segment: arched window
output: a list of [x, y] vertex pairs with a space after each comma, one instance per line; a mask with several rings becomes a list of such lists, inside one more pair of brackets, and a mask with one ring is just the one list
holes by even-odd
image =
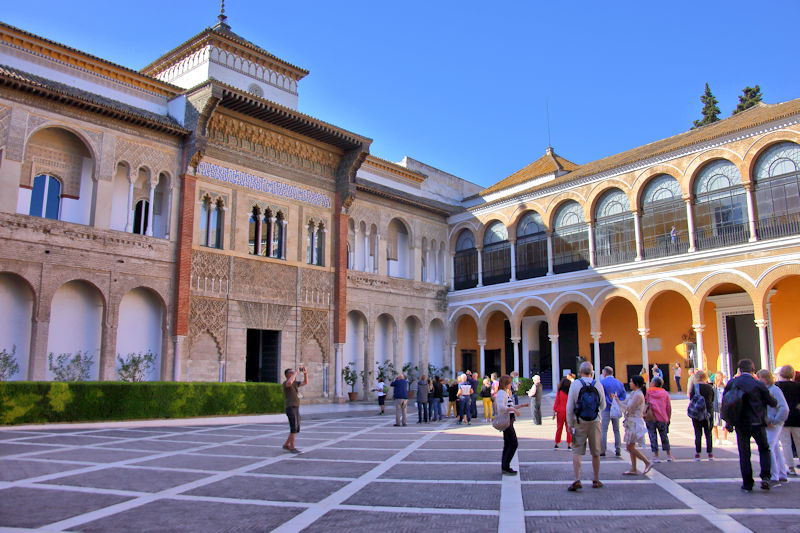
[[472, 288], [477, 286], [478, 279], [477, 260], [477, 251], [474, 236], [471, 231], [467, 229], [463, 229], [458, 235], [455, 248], [454, 265], [454, 289], [456, 290]]
[[588, 268], [589, 260], [588, 232], [581, 206], [576, 201], [569, 201], [560, 207], [555, 218], [553, 237], [553, 265], [555, 273], [560, 273], [580, 270]]
[[326, 229], [324, 223], [320, 223], [317, 228], [316, 234], [315, 245], [315, 265], [320, 266], [325, 266], [325, 245]]
[[767, 149], [756, 161], [754, 177], [756, 184], [755, 190], [756, 204], [758, 216], [757, 231], [759, 238], [767, 239], [800, 234], [800, 146], [791, 142], [782, 142]]
[[682, 198], [681, 186], [674, 177], [665, 174], [654, 177], [645, 187], [642, 198], [641, 231], [643, 257], [647, 259], [663, 257], [686, 252], [688, 248], [688, 227], [685, 204]]
[[604, 266], [618, 264], [633, 261], [636, 256], [636, 247], [634, 223], [634, 218], [627, 195], [620, 189], [611, 189], [601, 196], [595, 208], [595, 265]]
[[202, 203], [201, 210], [200, 231], [201, 229], [201, 245], [213, 248], [222, 248], [223, 220], [223, 212], [222, 200], [218, 200], [214, 205], [209, 197], [205, 197]]
[[283, 212], [279, 211], [276, 216], [270, 218], [270, 225], [272, 248], [272, 252], [271, 257], [279, 259], [285, 259], [286, 255], [285, 254], [286, 226], [287, 224]]
[[548, 269], [547, 260], [547, 237], [545, 225], [540, 214], [532, 210], [523, 215], [517, 225], [516, 236], [516, 274], [518, 279], [527, 279], [546, 275]]
[[142, 199], [136, 203], [134, 212], [133, 233], [142, 235], [146, 234], [149, 222], [149, 201]]
[[324, 259], [322, 255], [324, 251], [324, 225], [321, 223], [315, 223], [314, 221], [310, 221], [307, 227], [307, 239], [306, 258], [307, 264], [310, 264], [320, 266], [324, 266]]
[[250, 214], [248, 228], [248, 253], [252, 255], [261, 255], [262, 245], [262, 241], [261, 234], [263, 230], [261, 223], [261, 217], [257, 207], [254, 206]]
[[31, 197], [29, 215], [58, 220], [60, 212], [61, 190], [61, 184], [57, 178], [43, 174], [35, 177]]
[[697, 248], [703, 250], [743, 243], [749, 239], [746, 203], [746, 195], [739, 170], [734, 164], [726, 160], [716, 160], [704, 167], [695, 179], [694, 192], [695, 201], [694, 210]]
[[389, 276], [404, 278], [413, 278], [413, 272], [410, 263], [410, 242], [409, 233], [404, 223], [397, 219], [393, 219], [388, 226], [387, 243], [387, 272]]
[[503, 223], [499, 221], [495, 221], [488, 226], [484, 234], [482, 256], [483, 281], [484, 285], [490, 285], [500, 283], [508, 282], [510, 278], [510, 245], [508, 241], [507, 229]]

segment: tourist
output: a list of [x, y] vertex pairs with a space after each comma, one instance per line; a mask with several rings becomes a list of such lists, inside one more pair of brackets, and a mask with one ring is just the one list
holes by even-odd
[[516, 475], [517, 471], [511, 468], [511, 462], [518, 448], [518, 442], [514, 426], [515, 417], [520, 416], [520, 412], [514, 404], [512, 389], [512, 378], [507, 375], [503, 375], [499, 380], [499, 388], [497, 396], [498, 408], [498, 415], [508, 414], [510, 420], [510, 424], [503, 432], [503, 438], [504, 444], [501, 459], [501, 472], [505, 475]]
[[517, 371], [513, 371], [510, 375], [512, 379], [511, 389], [513, 396], [514, 404], [515, 406], [519, 404], [518, 391], [520, 382], [519, 379], [519, 374]]
[[691, 366], [688, 373], [689, 375], [687, 381], [686, 389], [686, 393], [687, 397], [691, 397], [691, 392], [693, 388], [696, 373], [697, 369]]
[[377, 398], [380, 409], [379, 415], [385, 415], [385, 395], [386, 397], [384, 378], [379, 376], [376, 388], [372, 389], [373, 392], [377, 392]]
[[428, 407], [429, 385], [426, 375], [422, 375], [417, 383], [417, 396], [418, 418], [418, 424], [424, 423], [428, 423]]
[[459, 426], [466, 419], [468, 425], [471, 425], [471, 410], [470, 405], [471, 401], [471, 397], [474, 391], [468, 380], [466, 375], [463, 374], [459, 376], [458, 396], [459, 406], [458, 412], [459, 414], [458, 422]]
[[447, 388], [448, 396], [448, 401], [447, 418], [451, 417], [450, 412], [454, 418], [458, 416], [458, 392], [459, 388], [457, 380], [452, 380]]
[[766, 424], [767, 406], [777, 406], [777, 402], [772, 396], [766, 386], [754, 377], [755, 367], [750, 359], [741, 359], [738, 364], [739, 375], [730, 380], [725, 389], [725, 394], [736, 388], [744, 394], [740, 419], [735, 422], [734, 426], [736, 434], [739, 456], [740, 469], [743, 483], [741, 489], [746, 492], [752, 491], [754, 483], [751, 460], [751, 438], [757, 443], [759, 454], [761, 486], [762, 490], [770, 490], [771, 464], [771, 457], [766, 434]]
[[477, 404], [478, 382], [477, 378], [478, 374], [467, 371], [467, 382], [472, 389], [472, 393], [469, 398], [470, 404], [471, 418], [477, 419]]
[[[721, 404], [726, 382], [726, 377], [721, 371], [714, 374], [713, 397], [713, 424], [714, 446], [726, 445], [729, 444], [728, 437], [728, 432], [725, 426], [725, 423], [721, 416]], [[720, 429], [722, 432], [722, 439], [720, 439]]]
[[716, 407], [710, 408], [715, 402], [715, 393], [714, 389], [708, 382], [708, 378], [706, 372], [702, 370], [696, 370], [693, 375], [692, 384], [691, 388], [687, 387], [687, 391], [690, 397], [690, 401], [696, 394], [700, 394], [706, 404], [707, 416], [701, 419], [691, 419], [694, 431], [695, 441], [695, 452], [694, 461], [700, 461], [700, 455], [702, 447], [702, 436], [705, 435], [707, 456], [709, 460], [713, 460], [713, 446], [711, 438], [712, 431], [711, 427], [714, 410], [718, 410]]
[[491, 391], [492, 409], [494, 415], [497, 411], [496, 396], [499, 390], [499, 381], [497, 373], [491, 373], [491, 382], [492, 386]]
[[553, 419], [556, 419], [557, 423], [554, 448], [558, 450], [562, 435], [562, 427], [566, 432], [566, 438], [569, 450], [571, 449], [572, 435], [570, 428], [567, 424], [567, 408], [568, 396], [572, 382], [566, 377], [560, 381], [555, 401], [553, 407]]
[[646, 384], [649, 380], [649, 375], [648, 370], [646, 366], [643, 366], [639, 374]]
[[646, 401], [650, 404], [654, 417], [653, 421], [646, 422], [651, 448], [653, 455], [653, 462], [659, 462], [658, 438], [660, 437], [662, 449], [666, 454], [668, 463], [674, 460], [670, 450], [670, 444], [668, 436], [671, 417], [671, 403], [669, 394], [662, 388], [664, 383], [661, 377], [655, 376], [652, 380], [645, 396]]
[[779, 369], [779, 379], [776, 384], [783, 394], [787, 403], [789, 413], [782, 430], [780, 440], [783, 451], [785, 461], [787, 465], [787, 474], [793, 476], [797, 475], [793, 460], [792, 442], [800, 446], [800, 383], [793, 381], [795, 373], [794, 368], [790, 365], [785, 365]]
[[616, 394], [611, 397], [621, 406], [625, 418], [623, 424], [625, 431], [624, 442], [631, 459], [631, 469], [623, 473], [623, 475], [635, 476], [640, 474], [637, 469], [637, 459], [642, 461], [645, 466], [642, 475], [647, 474], [652, 468], [653, 464], [637, 449], [637, 445], [644, 446], [647, 429], [643, 417], [643, 413], [645, 405], [645, 382], [641, 375], [635, 375], [630, 378], [629, 384], [631, 391], [626, 400], [620, 400]]
[[[290, 433], [282, 448], [292, 453], [300, 453], [295, 446], [295, 438], [300, 430], [300, 416], [299, 409], [300, 403], [299, 388], [308, 384], [308, 376], [307, 369], [301, 365], [297, 371], [290, 369], [286, 369], [284, 373], [286, 378], [282, 385], [284, 397], [285, 410], [288, 420], [290, 428]], [[298, 371], [303, 373], [304, 378], [302, 383], [298, 383], [296, 379]]]
[[784, 456], [781, 446], [780, 437], [785, 422], [788, 417], [789, 409], [781, 389], [776, 385], [772, 373], [766, 369], [760, 369], [757, 374], [758, 379], [766, 385], [771, 395], [777, 402], [777, 406], [767, 408], [767, 415], [766, 419], [767, 425], [766, 431], [771, 457], [771, 484], [778, 487], [782, 482], [786, 482], [788, 473], [786, 467]]
[[682, 368], [680, 362], [676, 362], [673, 368], [673, 374], [677, 389], [677, 392], [681, 392], [681, 386], [680, 382], [682, 374]]
[[442, 412], [442, 404], [444, 392], [444, 388], [440, 380], [439, 376], [435, 376], [432, 385], [431, 412], [430, 421], [441, 421], [443, 415]]
[[542, 425], [541, 405], [543, 393], [541, 383], [540, 375], [534, 375], [532, 379], [533, 383], [527, 393], [530, 399], [530, 405], [532, 421], [534, 425]]
[[652, 372], [653, 376], [662, 379], [662, 385], [663, 383], [663, 371], [659, 368], [657, 364], [654, 364], [652, 368]]
[[615, 454], [617, 457], [621, 456], [621, 444], [620, 425], [619, 423], [622, 413], [618, 405], [613, 402], [610, 395], [614, 392], [621, 400], [625, 400], [626, 396], [625, 388], [621, 381], [613, 376], [613, 367], [607, 366], [602, 371], [603, 377], [600, 382], [603, 387], [605, 393], [606, 407], [601, 413], [601, 456], [605, 456], [607, 447], [607, 436], [609, 424], [611, 424], [614, 436]]
[[593, 368], [590, 362], [584, 362], [579, 366], [580, 378], [572, 382], [569, 391], [567, 405], [567, 423], [573, 430], [572, 440], [573, 456], [573, 466], [575, 481], [569, 486], [568, 491], [576, 491], [582, 488], [581, 479], [581, 456], [585, 453], [588, 442], [592, 459], [593, 475], [592, 488], [601, 488], [604, 484], [599, 480], [600, 458], [601, 448], [600, 444], [601, 428], [600, 412], [605, 408], [605, 395], [602, 385], [592, 378], [593, 374]]
[[396, 422], [394, 426], [407, 426], [407, 408], [409, 383], [401, 372], [390, 385], [393, 389], [393, 396], [395, 401], [396, 413]]
[[492, 384], [490, 378], [485, 377], [479, 395], [482, 400], [484, 416], [484, 423], [493, 419], [492, 406]]

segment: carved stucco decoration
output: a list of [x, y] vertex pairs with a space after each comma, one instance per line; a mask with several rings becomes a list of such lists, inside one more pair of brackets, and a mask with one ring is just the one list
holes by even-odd
[[225, 300], [193, 296], [190, 301], [189, 332], [190, 344], [195, 341], [198, 337], [205, 333], [209, 334], [216, 344], [219, 357], [225, 352], [225, 339], [227, 310]]
[[330, 330], [329, 325], [329, 312], [303, 308], [301, 311], [301, 337], [304, 342], [309, 339], [313, 339], [318, 345], [322, 353], [323, 363], [328, 361], [328, 355], [329, 334]]
[[340, 157], [334, 153], [279, 133], [240, 121], [232, 118], [217, 114], [212, 116], [208, 123], [207, 130], [207, 138], [217, 143], [239, 151], [253, 153], [261, 157], [330, 177], [334, 176]]
[[224, 255], [200, 251], [193, 251], [191, 263], [191, 286], [193, 290], [209, 291], [217, 293], [226, 294], [229, 288], [229, 257]]
[[302, 304], [308, 304], [328, 306], [331, 298], [332, 282], [332, 276], [329, 272], [310, 269], [300, 269], [300, 296]]
[[276, 330], [282, 330], [287, 322], [292, 306], [268, 303], [269, 304], [262, 303], [239, 301], [238, 304], [244, 325], [249, 329]]
[[241, 297], [254, 297], [274, 299], [292, 305], [296, 304], [296, 281], [297, 271], [295, 267], [263, 261], [238, 258], [234, 258], [233, 290]]
[[10, 118], [11, 112], [11, 108], [6, 106], [0, 106], [0, 149], [5, 148], [7, 140], [9, 129]]
[[161, 172], [166, 172], [172, 177], [175, 173], [175, 156], [165, 151], [157, 149], [151, 146], [132, 142], [124, 139], [117, 139], [115, 149], [115, 165], [124, 160], [133, 172], [141, 167], [146, 167], [150, 169], [155, 180]]

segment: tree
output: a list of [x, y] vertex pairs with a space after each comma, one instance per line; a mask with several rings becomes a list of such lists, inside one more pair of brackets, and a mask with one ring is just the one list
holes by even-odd
[[63, 353], [57, 355], [51, 352], [48, 356], [48, 366], [54, 377], [55, 381], [69, 382], [80, 381], [87, 381], [90, 377], [90, 373], [94, 360], [94, 356], [87, 351], [79, 351], [72, 353], [71, 352]]
[[117, 371], [120, 380], [128, 382], [139, 382], [144, 381], [149, 371], [153, 366], [155, 362], [155, 355], [149, 350], [145, 353], [129, 353], [124, 359], [119, 353], [117, 356], [119, 367]]
[[750, 108], [754, 106], [762, 101], [762, 96], [759, 85], [755, 85], [755, 87], [745, 87], [742, 92], [743, 94], [739, 96], [739, 102], [732, 114], [733, 115]]
[[707, 125], [720, 120], [718, 116], [720, 114], [720, 110], [717, 105], [718, 101], [711, 92], [708, 83], [706, 83], [704, 95], [700, 99], [704, 106], [702, 110], [703, 119], [693, 121], [694, 127], [695, 128]]
[[19, 367], [15, 357], [16, 345], [13, 345], [10, 354], [5, 348], [0, 351], [0, 381], [8, 381], [12, 377], [19, 372]]

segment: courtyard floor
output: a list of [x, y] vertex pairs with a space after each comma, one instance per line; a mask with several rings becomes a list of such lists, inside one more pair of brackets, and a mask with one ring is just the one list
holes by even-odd
[[[603, 458], [601, 475], [606, 487], [592, 490], [590, 458], [584, 457], [584, 490], [573, 494], [566, 490], [572, 479], [571, 451], [553, 449], [554, 422], [547, 417], [543, 426], [532, 426], [528, 412], [516, 425], [521, 446], [513, 464], [521, 472], [519, 477], [501, 477], [499, 463], [503, 436], [481, 421], [459, 426], [453, 420], [417, 425], [415, 408], [409, 410], [408, 427], [394, 427], [393, 408], [387, 408], [387, 416], [375, 416], [377, 409], [362, 405], [329, 409], [323, 406], [304, 407], [303, 428], [296, 442], [303, 454], [289, 454], [281, 449], [288, 427], [280, 416], [214, 419], [4, 428], [0, 429], [0, 526], [1, 530], [197, 532], [214, 531], [356, 532], [483, 531], [563, 531], [569, 529], [669, 531], [684, 527], [729, 531], [800, 531], [800, 481], [796, 478], [768, 492], [741, 493], [736, 446], [717, 447], [714, 461], [694, 462], [693, 438], [684, 400], [674, 400], [670, 438], [677, 461], [659, 464], [649, 475], [632, 478], [621, 475], [629, 466], [626, 456], [614, 458], [612, 436], [609, 457]], [[545, 415], [553, 401], [546, 400]]]

